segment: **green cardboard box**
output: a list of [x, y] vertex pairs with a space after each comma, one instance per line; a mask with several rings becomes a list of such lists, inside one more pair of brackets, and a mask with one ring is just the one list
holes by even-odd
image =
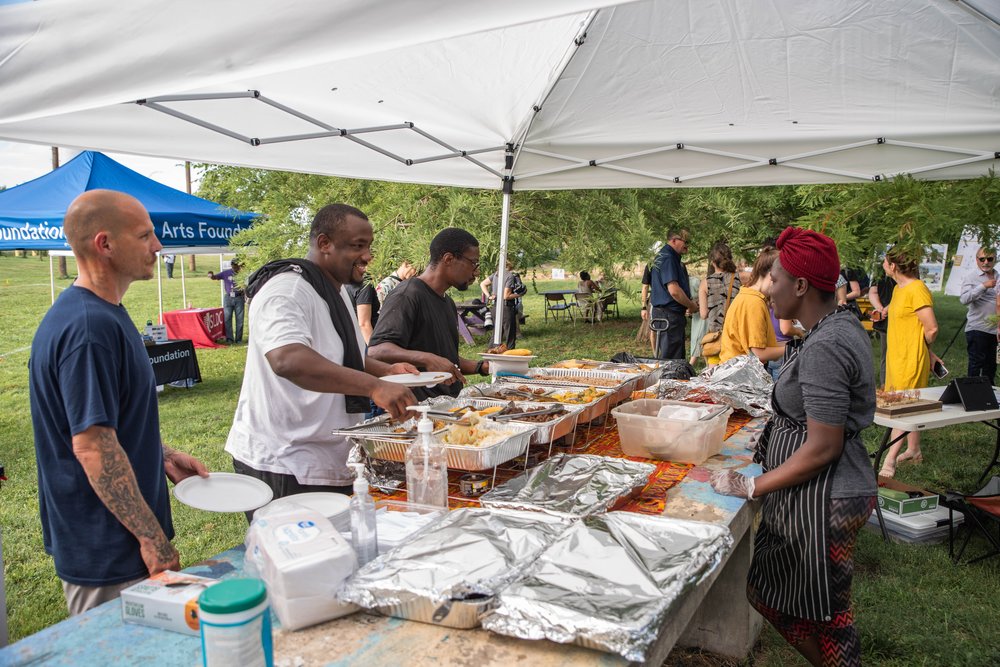
[[[939, 496], [919, 488], [904, 484], [888, 478], [878, 477], [879, 488], [877, 501], [883, 512], [889, 512], [902, 516], [918, 514], [935, 510], [938, 506]], [[922, 496], [914, 498], [909, 498], [909, 492], [919, 492]]]

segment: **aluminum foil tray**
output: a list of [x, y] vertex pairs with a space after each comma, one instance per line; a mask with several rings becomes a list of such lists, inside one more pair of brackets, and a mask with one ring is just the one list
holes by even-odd
[[[474, 471], [488, 470], [524, 454], [535, 431], [535, 425], [520, 422], [499, 424], [485, 419], [477, 425], [488, 430], [514, 432], [511, 436], [485, 447], [478, 447], [444, 444], [449, 468]], [[365, 451], [371, 458], [400, 462], [405, 462], [406, 453], [415, 440], [392, 438], [381, 439], [374, 435], [351, 436]]]
[[[642, 378], [642, 374], [603, 370], [589, 370], [541, 367], [529, 369], [528, 375], [532, 378], [525, 382], [561, 383], [582, 386], [594, 386], [602, 389], [606, 389], [612, 392], [611, 404], [614, 405], [628, 399]], [[583, 380], [587, 378], [592, 378], [619, 382], [613, 386], [589, 385]], [[540, 375], [549, 376], [543, 379]]]
[[525, 574], [502, 591], [495, 609], [483, 621], [483, 627], [498, 633], [526, 639], [547, 639], [618, 654], [630, 661], [643, 662], [673, 610], [686, 593], [717, 567], [733, 543], [729, 530], [720, 525], [615, 511], [574, 524], [527, 569]]
[[492, 608], [498, 592], [521, 574], [526, 563], [532, 562], [572, 524], [570, 520], [540, 513], [466, 508], [453, 511], [440, 521], [428, 526], [391, 551], [377, 558], [355, 573], [338, 594], [340, 600], [350, 600], [366, 608], [411, 620], [463, 628], [476, 627], [482, 615]]
[[[504, 420], [504, 423], [523, 423], [535, 427], [536, 431], [531, 437], [530, 444], [548, 444], [575, 431], [578, 420], [585, 407], [584, 405], [562, 404], [569, 414], [544, 422], [521, 421], [517, 419]], [[478, 410], [494, 406], [506, 406], [510, 401], [468, 398], [462, 399], [454, 399], [437, 397], [429, 400], [429, 404], [447, 409], [468, 405]], [[518, 408], [537, 408], [546, 404], [528, 401], [513, 401]]]
[[[534, 401], [525, 397], [524, 402], [550, 403], [559, 401], [548, 397], [553, 393], [557, 393], [561, 391], [581, 391], [582, 385], [553, 383], [541, 381], [521, 382], [519, 378], [509, 378], [508, 380], [499, 382], [495, 384], [479, 384], [466, 387], [459, 396], [463, 398], [495, 398], [506, 388], [511, 386], [515, 387], [521, 384], [543, 390], [543, 395]], [[586, 424], [604, 416], [608, 413], [613, 392], [607, 389], [601, 388], [603, 395], [593, 401], [583, 404], [563, 403], [567, 406], [579, 406], [583, 408], [578, 417], [578, 424]]]
[[530, 470], [496, 487], [481, 497], [480, 502], [485, 507], [540, 511], [572, 516], [587, 516], [604, 512], [620, 499], [644, 487], [655, 470], [655, 465], [622, 459], [590, 455], [557, 454]]

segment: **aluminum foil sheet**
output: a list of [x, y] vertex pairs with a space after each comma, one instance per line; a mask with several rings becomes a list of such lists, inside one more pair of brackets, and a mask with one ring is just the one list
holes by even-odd
[[571, 520], [534, 512], [497, 511], [480, 508], [466, 508], [453, 511], [441, 520], [421, 530], [393, 550], [377, 558], [358, 571], [338, 594], [338, 598], [371, 609], [402, 608], [424, 601], [437, 605], [454, 601], [480, 600], [495, 595], [522, 572], [525, 564], [533, 561], [569, 527]]
[[365, 467], [365, 476], [372, 488], [376, 488], [389, 493], [404, 486], [406, 479], [405, 464], [393, 461], [387, 461], [369, 457], [363, 446], [355, 443], [350, 450], [348, 457], [348, 463], [363, 463]]
[[742, 409], [754, 417], [767, 416], [772, 412], [771, 397], [773, 382], [764, 365], [753, 354], [736, 357], [716, 366], [711, 366], [697, 376], [686, 382], [676, 380], [662, 379], [657, 386], [656, 398], [678, 400], [689, 400], [706, 399], [714, 403], [729, 405], [735, 409]]
[[621, 459], [590, 455], [557, 454], [534, 468], [498, 486], [480, 498], [481, 505], [488, 507], [542, 511], [573, 516], [587, 516], [604, 512], [618, 500], [645, 486], [655, 469], [654, 465]]
[[734, 542], [727, 527], [712, 524], [621, 512], [614, 512], [575, 523], [516, 581], [504, 589], [494, 610], [481, 621], [484, 627], [497, 633], [527, 639], [547, 639], [561, 643], [572, 643], [617, 654], [631, 661], [643, 663], [671, 612], [687, 592], [713, 571]]

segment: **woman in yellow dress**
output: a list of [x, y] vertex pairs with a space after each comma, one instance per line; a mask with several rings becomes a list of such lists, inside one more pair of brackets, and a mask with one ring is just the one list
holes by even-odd
[[[938, 326], [933, 309], [933, 298], [928, 288], [919, 278], [919, 266], [917, 260], [904, 255], [895, 249], [890, 249], [882, 263], [887, 275], [896, 281], [888, 311], [888, 322], [885, 390], [917, 389], [927, 387], [930, 369], [939, 358], [929, 349], [938, 334]], [[920, 433], [916, 431], [906, 434], [907, 449], [897, 457], [902, 442], [890, 448], [880, 474], [886, 477], [894, 477], [897, 463], [907, 460], [918, 463], [924, 460], [920, 448]], [[891, 437], [893, 441], [904, 432], [894, 430]]]

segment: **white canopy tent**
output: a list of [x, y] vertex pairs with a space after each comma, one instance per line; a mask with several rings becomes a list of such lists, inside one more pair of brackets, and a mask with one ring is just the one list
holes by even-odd
[[506, 254], [509, 193], [519, 189], [718, 186], [871, 181], [908, 173], [918, 178], [949, 179], [981, 176], [1000, 162], [1000, 4], [997, 0], [833, 0], [823, 3], [773, 0], [647, 0], [610, 6], [609, 0], [511, 0], [500, 5], [449, 0], [405, 5], [387, 0], [299, 0], [275, 12], [271, 2], [248, 0], [237, 5], [179, 0], [173, 3], [53, 0], [0, 7], [0, 139], [351, 177], [505, 189], [500, 255]]

